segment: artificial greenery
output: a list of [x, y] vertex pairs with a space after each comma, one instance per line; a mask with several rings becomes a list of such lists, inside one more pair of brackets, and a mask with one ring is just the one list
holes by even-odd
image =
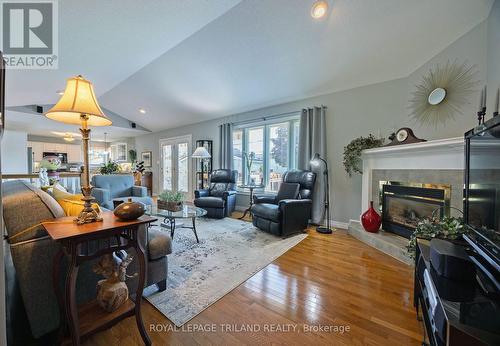
[[166, 190], [165, 190], [159, 194], [158, 199], [162, 201], [169, 202], [182, 202], [184, 198], [184, 197], [183, 193], [179, 192], [174, 192]]
[[378, 147], [382, 146], [384, 142], [384, 138], [376, 138], [370, 133], [367, 138], [362, 136], [354, 139], [348, 145], [344, 147], [344, 158], [343, 162], [345, 169], [349, 176], [352, 176], [353, 173], [358, 173], [362, 174], [361, 163], [361, 152], [364, 150]]
[[135, 163], [137, 159], [137, 154], [136, 150], [132, 149], [130, 149], [128, 153], [129, 153], [129, 159], [131, 163]]
[[137, 172], [143, 173], [145, 170], [144, 165], [144, 161], [139, 161], [141, 162], [136, 162], [135, 166], [134, 171]]
[[406, 248], [410, 257], [415, 258], [416, 238], [422, 238], [430, 240], [434, 238], [453, 240], [459, 239], [463, 234], [467, 233], [467, 229], [464, 225], [462, 218], [452, 217], [447, 217], [447, 216], [440, 219], [428, 218], [422, 219], [418, 224], [415, 231], [410, 238]]
[[61, 163], [59, 159], [43, 159], [40, 163], [40, 168], [44, 168], [48, 170], [46, 171], [58, 171], [56, 170], [60, 168]]
[[116, 173], [120, 171], [120, 166], [116, 162], [109, 160], [111, 161], [109, 161], [101, 166], [99, 170], [100, 174], [104, 175], [108, 175]]

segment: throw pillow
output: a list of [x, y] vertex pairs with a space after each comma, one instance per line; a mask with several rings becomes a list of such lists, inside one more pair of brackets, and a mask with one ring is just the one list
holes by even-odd
[[[60, 204], [64, 211], [67, 216], [78, 216], [84, 207], [84, 202], [80, 199], [84, 196], [81, 194], [73, 194], [54, 188], [53, 193], [55, 200]], [[97, 203], [92, 203], [92, 207], [100, 213], [100, 209]]]

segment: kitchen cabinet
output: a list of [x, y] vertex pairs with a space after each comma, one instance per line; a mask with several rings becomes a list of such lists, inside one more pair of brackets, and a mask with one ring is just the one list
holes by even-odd
[[44, 143], [38, 142], [31, 142], [30, 141], [33, 154], [33, 158], [35, 162], [37, 162], [41, 161], [43, 157], [44, 147]]
[[72, 163], [73, 162], [81, 162], [83, 161], [83, 157], [81, 147], [80, 145], [67, 145], [68, 162]]
[[28, 147], [32, 147], [33, 157], [34, 162], [40, 162], [43, 158], [43, 152], [67, 153], [67, 159], [69, 163], [78, 162], [82, 162], [83, 160], [81, 145], [77, 144], [62, 144], [56, 143], [34, 142], [28, 142]]

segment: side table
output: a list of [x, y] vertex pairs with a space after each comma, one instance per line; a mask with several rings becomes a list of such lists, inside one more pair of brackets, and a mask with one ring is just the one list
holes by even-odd
[[[145, 279], [145, 261], [143, 245], [138, 241], [138, 234], [139, 226], [144, 224], [148, 225], [158, 219], [148, 216], [143, 216], [136, 220], [130, 221], [122, 221], [115, 217], [112, 212], [102, 212], [103, 221], [80, 225], [70, 221], [75, 217], [65, 217], [55, 219], [43, 224], [50, 237], [61, 244], [61, 249], [53, 259], [53, 282], [55, 293], [59, 303], [61, 324], [60, 329], [61, 337], [69, 331], [69, 341], [74, 345], [80, 345], [81, 339], [108, 328], [125, 318], [134, 315], [141, 337], [146, 345], [151, 345], [151, 341], [144, 327], [141, 312], [141, 302]], [[79, 267], [82, 263], [112, 252], [129, 249], [134, 248], [137, 253], [136, 257], [139, 262], [138, 286], [135, 293], [135, 302], [130, 298], [119, 308], [115, 311], [110, 313], [106, 312], [99, 307], [96, 301], [77, 306], [75, 294], [76, 283]], [[65, 281], [64, 296], [60, 292], [59, 284], [61, 273], [61, 261], [65, 255], [68, 259]], [[91, 249], [90, 242], [98, 242], [101, 246], [96, 249]]]
[[249, 189], [249, 198], [250, 196], [249, 206], [244, 212], [244, 214], [238, 219], [243, 219], [250, 210], [251, 212], [252, 205], [253, 207], [253, 192], [255, 188], [259, 189], [265, 187], [262, 185], [242, 185], [237, 187], [247, 189]]

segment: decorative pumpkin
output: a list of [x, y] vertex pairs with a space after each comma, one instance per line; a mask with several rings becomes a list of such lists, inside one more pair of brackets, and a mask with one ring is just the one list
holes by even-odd
[[137, 202], [133, 202], [131, 198], [129, 198], [128, 201], [120, 204], [114, 209], [114, 215], [120, 219], [125, 220], [134, 220], [142, 216], [145, 212], [145, 207], [143, 203]]

